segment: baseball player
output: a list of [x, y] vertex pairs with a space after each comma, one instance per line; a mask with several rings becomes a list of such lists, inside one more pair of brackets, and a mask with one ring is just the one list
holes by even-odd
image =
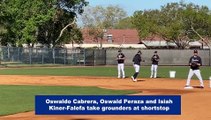
[[132, 78], [131, 79], [135, 82], [138, 80], [136, 79], [139, 73], [140, 67], [140, 63], [142, 60], [141, 56], [142, 52], [140, 51], [136, 52], [138, 53], [133, 57], [133, 64], [135, 71], [134, 75], [130, 77]]
[[[122, 78], [120, 77], [125, 78], [125, 74], [124, 67], [125, 56], [122, 52], [121, 50], [118, 50], [117, 60], [118, 66], [117, 64], [118, 74], [118, 78]], [[122, 75], [122, 76], [121, 77], [121, 75]]]
[[189, 62], [190, 68], [186, 84], [185, 88], [186, 87], [190, 87], [190, 82], [193, 75], [195, 74], [198, 78], [200, 82], [200, 88], [204, 88], [203, 80], [201, 76], [200, 69], [199, 68], [202, 64], [201, 58], [198, 56], [198, 51], [196, 50], [194, 50], [194, 55], [190, 58]]
[[150, 78], [154, 78], [152, 77], [156, 78], [157, 76], [157, 71], [159, 59], [160, 59], [157, 53], [157, 51], [154, 51], [154, 54], [151, 58], [152, 63], [151, 68], [151, 74]]

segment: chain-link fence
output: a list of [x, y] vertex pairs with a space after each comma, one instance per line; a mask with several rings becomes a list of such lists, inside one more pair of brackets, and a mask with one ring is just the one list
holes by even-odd
[[[10, 65], [35, 65], [37, 64], [42, 66], [43, 65], [70, 65], [74, 66], [79, 65], [85, 66], [104, 65], [115, 65], [117, 64], [116, 57], [118, 49], [82, 49], [76, 48], [72, 49], [62, 48], [32, 48], [10, 47], [0, 47], [0, 55], [1, 65], [9, 66]], [[193, 50], [183, 50], [171, 49], [173, 50], [165, 49], [159, 49], [155, 50], [158, 51], [160, 58], [161, 58], [159, 64], [162, 65], [187, 65], [190, 57], [193, 53]], [[126, 57], [125, 64], [126, 65], [131, 65], [133, 64], [132, 60], [133, 56], [137, 53], [138, 49], [122, 49], [122, 50]], [[203, 65], [211, 66], [211, 63], [210, 50], [199, 50], [199, 54], [202, 59]], [[142, 58], [146, 61], [141, 64], [143, 65], [151, 65], [151, 56], [152, 56], [155, 49], [145, 49], [143, 50], [142, 51]]]
[[[151, 65], [152, 61], [151, 60], [152, 55], [153, 57], [154, 51], [157, 51], [160, 58], [159, 63], [159, 65], [171, 66], [173, 65], [177, 66], [178, 65], [189, 65], [189, 63], [188, 63], [190, 58], [193, 54], [193, 50], [189, 49], [181, 49], [183, 50], [175, 49], [142, 49], [142, 59], [146, 61], [145, 62], [141, 62], [142, 65], [147, 65], [145, 66]], [[116, 57], [118, 53], [118, 49], [107, 49], [106, 54], [106, 64], [109, 65], [115, 65], [117, 64]], [[138, 51], [140, 49], [122, 49], [122, 51], [124, 54], [126, 58], [125, 61], [125, 65], [129, 65], [132, 66], [133, 64], [132, 60], [134, 56]], [[205, 66], [211, 66], [211, 54], [210, 50], [204, 49], [206, 50], [200, 49], [202, 50], [198, 50], [200, 56], [202, 60], [202, 64]]]
[[1, 54], [1, 64], [55, 64], [74, 65], [105, 65], [106, 63], [106, 51], [103, 49], [76, 49], [56, 48], [29, 48], [11, 47], [0, 47]]

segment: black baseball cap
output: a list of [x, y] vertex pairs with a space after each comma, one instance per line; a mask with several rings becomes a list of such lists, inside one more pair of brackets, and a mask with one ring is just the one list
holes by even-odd
[[142, 53], [139, 49], [138, 53], [142, 54]]
[[194, 50], [194, 53], [198, 53], [198, 51], [196, 50]]
[[157, 53], [157, 51], [154, 51], [154, 53]]
[[120, 50], [119, 48], [118, 52], [122, 52], [121, 48]]

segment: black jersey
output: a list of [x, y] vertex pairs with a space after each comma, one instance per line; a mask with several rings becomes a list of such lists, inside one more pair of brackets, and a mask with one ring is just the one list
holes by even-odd
[[141, 60], [142, 62], [141, 55], [140, 54], [136, 54], [133, 59], [134, 64], [140, 65]]
[[191, 57], [189, 61], [190, 67], [191, 69], [195, 70], [199, 69], [200, 66], [196, 64], [199, 63], [201, 66], [202, 64], [202, 62], [200, 57], [195, 55]]
[[120, 63], [124, 63], [125, 57], [126, 56], [122, 53], [119, 53], [117, 56], [117, 62]]
[[151, 58], [152, 64], [154, 65], [158, 65], [159, 59], [160, 59], [158, 55], [153, 55]]

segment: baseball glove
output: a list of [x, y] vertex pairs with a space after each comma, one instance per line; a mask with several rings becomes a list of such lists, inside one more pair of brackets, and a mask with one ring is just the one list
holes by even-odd
[[192, 62], [191, 64], [191, 68], [192, 66], [193, 68], [198, 66], [199, 65], [195, 62]]

